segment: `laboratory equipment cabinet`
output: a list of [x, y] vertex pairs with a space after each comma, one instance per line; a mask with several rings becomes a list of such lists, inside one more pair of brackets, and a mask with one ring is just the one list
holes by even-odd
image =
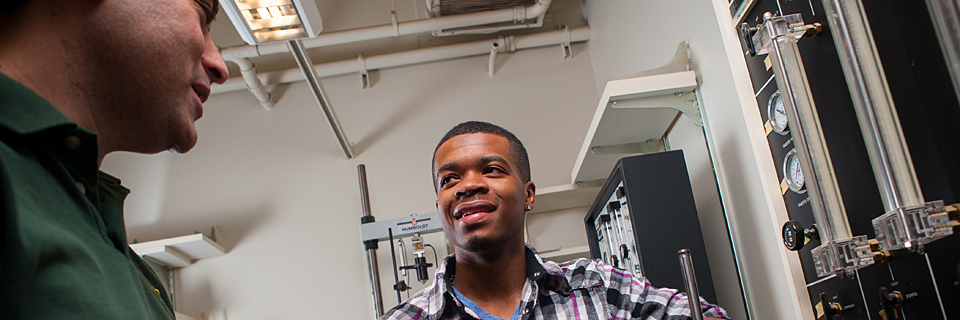
[[793, 1], [755, 0], [732, 10], [746, 61], [759, 109], [766, 138], [773, 162], [789, 221], [782, 226], [781, 235], [785, 248], [798, 252], [814, 316], [819, 319], [960, 319], [955, 303], [960, 300], [960, 237], [957, 232], [960, 195], [960, 132], [955, 125], [960, 119], [956, 55], [947, 54], [957, 46], [955, 34], [943, 29], [937, 18], [952, 15], [938, 7], [951, 1], [855, 1], [841, 0]]
[[684, 280], [677, 252], [684, 247], [692, 252], [700, 296], [708, 301], [717, 301], [694, 198], [682, 149], [620, 158], [584, 219], [592, 259], [601, 259], [605, 264], [630, 271], [635, 275], [646, 277], [655, 287], [684, 288]]

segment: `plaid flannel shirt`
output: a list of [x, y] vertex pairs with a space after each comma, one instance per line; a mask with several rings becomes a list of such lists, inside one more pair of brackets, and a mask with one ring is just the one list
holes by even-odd
[[[672, 320], [691, 319], [687, 297], [674, 289], [654, 288], [645, 278], [635, 277], [627, 271], [616, 269], [588, 259], [578, 259], [561, 264], [543, 260], [528, 246], [526, 250], [527, 279], [522, 292], [520, 307], [520, 319], [657, 319]], [[449, 255], [438, 266], [434, 283], [387, 312], [380, 320], [463, 319], [478, 319], [477, 312], [466, 307], [455, 297], [450, 280], [455, 273], [454, 255]], [[700, 303], [705, 317], [728, 318], [724, 310], [701, 299]]]

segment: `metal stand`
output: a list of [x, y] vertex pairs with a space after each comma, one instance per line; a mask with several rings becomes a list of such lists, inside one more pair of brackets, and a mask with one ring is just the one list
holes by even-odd
[[699, 301], [699, 291], [697, 287], [696, 277], [691, 255], [690, 250], [685, 247], [677, 252], [678, 254], [683, 273], [686, 291], [687, 291], [688, 303], [690, 309], [691, 317], [696, 320], [703, 320], [703, 315]]

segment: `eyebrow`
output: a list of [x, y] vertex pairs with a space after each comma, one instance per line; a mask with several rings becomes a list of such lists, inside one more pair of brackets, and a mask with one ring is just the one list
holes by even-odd
[[438, 166], [437, 173], [439, 173], [447, 170], [451, 170], [459, 166], [460, 164], [457, 162], [451, 162], [443, 164], [439, 168]]
[[485, 156], [481, 156], [480, 161], [483, 163], [498, 162], [502, 162], [506, 163], [507, 161], [506, 159], [500, 156], [496, 155], [489, 155]]
[[[498, 155], [486, 155], [488, 156], [483, 156], [479, 158], [480, 163], [502, 162], [507, 163], [506, 159]], [[447, 170], [451, 170], [460, 166], [460, 163], [456, 162], [450, 162], [442, 165], [437, 169], [437, 173], [439, 173]]]

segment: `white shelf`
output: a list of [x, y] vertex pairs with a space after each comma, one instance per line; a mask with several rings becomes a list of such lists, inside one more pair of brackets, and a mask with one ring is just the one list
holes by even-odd
[[225, 251], [223, 247], [218, 244], [212, 239], [201, 233], [196, 234], [133, 244], [129, 246], [140, 256], [151, 259], [167, 268], [175, 268], [184, 267], [190, 265], [194, 260], [224, 255]]
[[547, 187], [538, 189], [536, 193], [536, 203], [533, 209], [526, 214], [535, 214], [591, 205], [599, 193], [600, 187], [581, 188], [574, 184]]
[[[654, 108], [647, 107], [637, 108], [614, 108], [614, 102], [665, 96], [672, 96], [677, 92], [690, 93], [697, 86], [695, 71], [681, 71], [663, 74], [616, 79], [608, 81], [571, 174], [571, 183], [583, 182], [601, 179], [607, 179], [617, 160], [625, 154], [594, 154], [591, 149], [600, 146], [610, 146], [651, 140], [661, 139], [673, 120], [678, 115], [678, 110], [670, 107]], [[690, 94], [691, 99], [696, 96]]]
[[589, 246], [577, 246], [579, 247], [561, 248], [560, 250], [547, 252], [545, 253], [539, 254], [541, 258], [548, 259], [554, 261], [563, 262], [571, 260], [580, 257], [589, 258], [590, 254]]

